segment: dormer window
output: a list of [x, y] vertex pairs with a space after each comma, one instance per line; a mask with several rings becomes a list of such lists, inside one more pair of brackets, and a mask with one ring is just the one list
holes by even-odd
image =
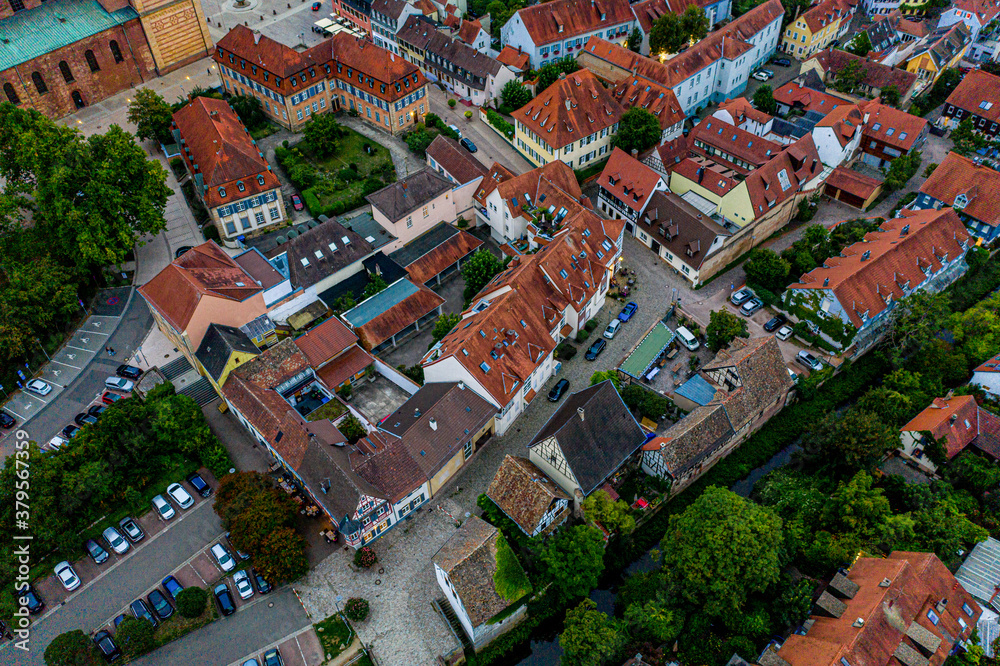
[[240, 192], [244, 192], [246, 188], [245, 187], [244, 183], [242, 181], [238, 181], [237, 184], [238, 189]]
[[224, 187], [219, 187], [218, 190], [219, 196], [224, 198], [225, 196], [226, 198], [226, 191]]
[[263, 176], [258, 174], [257, 181], [260, 186], [264, 186], [265, 184], [265, 180]]

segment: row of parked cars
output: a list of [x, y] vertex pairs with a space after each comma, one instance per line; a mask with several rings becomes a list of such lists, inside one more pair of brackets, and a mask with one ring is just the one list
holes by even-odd
[[[104, 382], [104, 391], [98, 401], [76, 416], [73, 423], [64, 427], [59, 435], [54, 436], [43, 448], [52, 451], [57, 451], [76, 435], [84, 427], [97, 422], [107, 407], [124, 398], [123, 394], [131, 392], [134, 388], [134, 381], [142, 376], [142, 370], [134, 366], [123, 364], [116, 369], [116, 376], [106, 378]], [[30, 381], [48, 386], [47, 392], [51, 391], [51, 387], [43, 381], [38, 379]]]
[[[762, 308], [763, 303], [749, 287], [743, 287], [730, 295], [731, 304], [739, 306], [739, 312], [745, 316], [750, 316]], [[766, 332], [775, 332], [775, 337], [780, 340], [787, 340], [793, 335], [793, 330], [785, 316], [781, 314], [777, 314], [765, 323], [763, 327]], [[800, 350], [796, 356], [796, 361], [812, 371], [820, 371], [823, 367], [822, 361], [808, 351]]]

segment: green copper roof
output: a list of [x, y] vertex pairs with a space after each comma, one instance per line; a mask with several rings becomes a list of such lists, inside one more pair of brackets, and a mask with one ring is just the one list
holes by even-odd
[[650, 368], [656, 359], [667, 347], [675, 334], [660, 320], [648, 333], [621, 365], [620, 369], [627, 374], [640, 380]]
[[[111, 13], [106, 10], [95, 0], [50, 0], [35, 8], [17, 13], [11, 17], [0, 20], [0, 71], [22, 64], [50, 52], [139, 17], [138, 13], [130, 6]], [[58, 74], [55, 72], [41, 72], [47, 78]], [[122, 43], [121, 47], [124, 51], [128, 46]]]

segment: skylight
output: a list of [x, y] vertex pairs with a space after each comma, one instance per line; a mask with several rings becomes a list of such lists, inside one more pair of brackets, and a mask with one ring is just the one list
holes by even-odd
[[886, 132], [887, 136], [892, 136], [895, 130], [894, 128], [888, 128]]
[[323, 258], [323, 253], [319, 250], [315, 250], [314, 253], [315, 258], [318, 260]]
[[307, 257], [302, 257], [300, 261], [303, 267], [307, 267], [311, 264], [310, 263]]
[[783, 191], [787, 191], [791, 186], [791, 184], [786, 170], [784, 168], [777, 173], [778, 177], [781, 187]]
[[979, 108], [986, 110], [988, 110], [992, 108], [993, 104], [993, 102], [989, 101], [984, 101], [980, 103]]
[[337, 247], [335, 243], [332, 242], [328, 244], [329, 249], [333, 252], [336, 252], [338, 248]]
[[488, 373], [490, 369], [490, 367], [486, 362], [482, 362], [479, 367], [483, 370], [484, 373]]
[[875, 123], [875, 124], [873, 127], [873, 131], [877, 131], [880, 130], [881, 126], [881, 123]]
[[342, 236], [342, 243], [346, 246], [350, 244], [350, 239], [346, 236]]
[[559, 275], [564, 279], [568, 279], [568, 274], [566, 270], [564, 269], [560, 269]]

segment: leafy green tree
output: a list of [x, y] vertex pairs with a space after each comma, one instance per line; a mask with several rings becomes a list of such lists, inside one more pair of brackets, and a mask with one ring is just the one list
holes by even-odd
[[434, 139], [434, 135], [424, 129], [418, 129], [407, 134], [404, 139], [410, 151], [422, 157], [425, 156], [426, 150]]
[[629, 153], [634, 149], [642, 152], [658, 143], [661, 135], [661, 130], [658, 118], [646, 109], [635, 107], [626, 111], [621, 118], [617, 134], [612, 139], [613, 145]]
[[346, 438], [352, 443], [367, 435], [367, 430], [355, 416], [349, 415], [338, 423], [337, 427]]
[[783, 575], [780, 586], [781, 592], [774, 609], [776, 618], [782, 626], [797, 626], [809, 617], [812, 607], [812, 595], [815, 584], [806, 578], [793, 582], [787, 575]]
[[845, 50], [859, 57], [865, 57], [872, 49], [872, 44], [866, 31], [862, 31], [857, 33], [855, 37], [849, 43], [845, 48]]
[[300, 534], [290, 527], [281, 527], [270, 534], [264, 542], [259, 552], [253, 554], [255, 566], [267, 580], [273, 584], [279, 584], [296, 580], [308, 572], [309, 566], [306, 551], [308, 544]]
[[708, 614], [714, 616], [740, 612], [749, 595], [761, 592], [778, 581], [781, 569], [779, 561], [783, 543], [782, 520], [770, 509], [744, 499], [725, 489], [710, 485], [683, 513], [671, 516], [669, 527], [660, 544], [664, 568], [678, 594], [688, 602], [699, 606]]
[[563, 632], [558, 639], [563, 652], [560, 662], [561, 666], [600, 666], [612, 655], [620, 642], [620, 635], [615, 623], [605, 614], [596, 609], [596, 602], [586, 598], [578, 606], [567, 610]]
[[255, 471], [238, 472], [224, 476], [219, 482], [215, 494], [214, 510], [220, 517], [224, 526], [228, 529], [239, 514], [253, 504], [257, 496], [273, 489], [273, 485], [268, 477]]
[[832, 88], [840, 92], [851, 94], [862, 82], [864, 78], [864, 72], [859, 61], [852, 60], [846, 64], [843, 68], [835, 73], [835, 79], [832, 84]]
[[884, 183], [884, 188], [891, 192], [902, 189], [919, 170], [922, 162], [922, 152], [915, 150], [911, 150], [907, 154], [897, 158], [891, 162]]
[[853, 533], [867, 538], [872, 536], [891, 514], [891, 509], [888, 501], [881, 489], [873, 487], [874, 479], [867, 473], [861, 470], [849, 482], [841, 484], [833, 494], [825, 509], [825, 525], [836, 529], [840, 532]]
[[228, 100], [230, 105], [248, 131], [254, 131], [262, 128], [266, 126], [268, 121], [262, 103], [257, 97], [250, 95], [235, 95]]
[[608, 371], [597, 371], [592, 374], [590, 380], [590, 385], [593, 386], [605, 381], [609, 381], [610, 380], [617, 390], [621, 391], [621, 381], [616, 370], [610, 370]]
[[851, 409], [841, 415], [830, 414], [811, 431], [806, 434], [804, 441], [810, 447], [824, 460], [828, 461], [834, 466], [854, 470], [870, 468], [886, 454], [899, 446], [899, 436], [897, 431], [880, 420], [877, 415], [857, 409]]
[[562, 58], [545, 65], [538, 70], [538, 75], [536, 87], [536, 95], [540, 94], [557, 80], [560, 74], [569, 74], [581, 69], [576, 60], [571, 56], [566, 56]]
[[635, 520], [631, 515], [630, 509], [627, 503], [621, 499], [613, 501], [605, 490], [598, 490], [587, 497], [581, 505], [588, 520], [598, 522], [610, 532], [615, 532], [625, 535], [631, 533], [635, 528]]
[[432, 332], [432, 339], [436, 342], [444, 338], [461, 320], [461, 315], [456, 313], [445, 313], [438, 318]]
[[519, 109], [526, 105], [532, 98], [530, 90], [523, 85], [520, 81], [512, 80], [506, 83], [501, 90], [501, 97], [503, 101], [503, 105], [509, 109], [514, 110]]
[[787, 280], [791, 267], [790, 263], [772, 250], [767, 248], [756, 248], [751, 253], [749, 259], [743, 264], [748, 284], [755, 287], [760, 287], [775, 292], [783, 291], [788, 284]]
[[348, 599], [345, 605], [345, 615], [353, 622], [360, 622], [365, 620], [369, 613], [369, 603], [365, 598], [354, 597]]
[[663, 53], [676, 53], [688, 43], [679, 15], [668, 12], [653, 23], [649, 36], [650, 54], [654, 56]]
[[499, 259], [488, 250], [481, 249], [465, 261], [461, 269], [465, 285], [463, 293], [463, 298], [467, 303], [471, 301], [487, 283], [503, 269], [503, 265]]
[[319, 157], [325, 158], [336, 154], [340, 144], [340, 139], [344, 136], [345, 132], [331, 112], [321, 114], [314, 114], [303, 130], [305, 144]]
[[935, 552], [947, 566], [956, 565], [961, 561], [960, 551], [967, 551], [977, 543], [985, 540], [989, 534], [986, 529], [972, 522], [949, 501], [938, 503], [928, 510], [913, 513], [914, 529], [917, 539], [914, 550], [926, 550]]
[[706, 329], [708, 346], [713, 352], [717, 352], [727, 346], [737, 337], [749, 337], [749, 332], [746, 320], [727, 310], [711, 311], [710, 322]]
[[186, 587], [177, 595], [176, 604], [178, 613], [183, 617], [190, 619], [200, 617], [204, 612], [208, 598], [208, 594], [205, 589], [198, 587]]
[[626, 624], [641, 633], [648, 636], [658, 644], [667, 643], [674, 640], [679, 636], [684, 624], [684, 614], [676, 609], [671, 607], [661, 591], [656, 598], [643, 604], [632, 604], [628, 606], [624, 614]]
[[544, 564], [547, 580], [551, 580], [554, 589], [558, 595], [564, 599], [572, 599], [586, 596], [597, 584], [604, 567], [603, 557], [604, 545], [603, 535], [597, 528], [586, 525], [577, 525], [559, 531], [545, 542], [540, 553], [540, 560]]
[[135, 136], [141, 140], [154, 140], [164, 143], [169, 143], [171, 138], [170, 131], [172, 120], [172, 108], [162, 97], [149, 88], [140, 88], [135, 93], [135, 98], [129, 103], [126, 120], [136, 126]]
[[90, 638], [80, 630], [74, 630], [57, 635], [46, 648], [44, 654], [46, 666], [97, 666], [101, 663], [96, 646]]
[[973, 364], [979, 364], [992, 356], [1000, 346], [1000, 294], [995, 294], [964, 311], [951, 316], [949, 329], [954, 336], [956, 342]]
[[361, 298], [363, 301], [385, 290], [389, 286], [381, 275], [376, 273], [376, 274], [371, 275], [368, 283], [363, 290]]
[[997, 488], [1000, 484], [1000, 467], [985, 458], [967, 450], [961, 454], [952, 462], [947, 471], [947, 478], [956, 484], [967, 488], [978, 496], [982, 496], [986, 492]]
[[771, 115], [775, 115], [777, 111], [777, 103], [773, 96], [773, 88], [768, 84], [761, 84], [754, 93], [752, 100], [754, 107], [763, 112]]
[[952, 151], [963, 156], [970, 156], [978, 150], [985, 147], [988, 142], [985, 137], [975, 131], [972, 118], [966, 118], [960, 122], [957, 128], [952, 132], [950, 137], [953, 142], [953, 146]]
[[707, 36], [709, 27], [708, 19], [705, 11], [696, 4], [690, 3], [680, 17], [681, 30], [689, 42], [695, 42], [699, 41]]
[[910, 397], [890, 389], [885, 386], [880, 386], [870, 389], [860, 398], [856, 405], [857, 409], [877, 415], [887, 425], [898, 428], [905, 424], [917, 410]]
[[643, 39], [642, 34], [638, 27], [635, 27], [629, 35], [627, 42], [627, 48], [635, 53], [639, 53], [641, 49]]
[[674, 405], [671, 400], [636, 383], [632, 383], [620, 390], [621, 398], [630, 411], [639, 419], [646, 417], [655, 420], [660, 420], [662, 416], [670, 412]]
[[908, 357], [920, 353], [937, 338], [940, 332], [946, 325], [951, 312], [949, 295], [944, 293], [933, 293], [929, 291], [918, 291], [910, 295], [903, 297], [896, 305], [892, 314], [892, 325], [886, 338], [890, 341], [890, 356], [897, 367]]
[[889, 106], [898, 107], [901, 99], [901, 95], [900, 92], [895, 84], [891, 84], [880, 90], [880, 97], [883, 103]]
[[149, 652], [155, 647], [154, 630], [152, 624], [144, 619], [133, 617], [128, 617], [115, 629], [115, 640], [125, 657], [129, 659], [135, 659]]

